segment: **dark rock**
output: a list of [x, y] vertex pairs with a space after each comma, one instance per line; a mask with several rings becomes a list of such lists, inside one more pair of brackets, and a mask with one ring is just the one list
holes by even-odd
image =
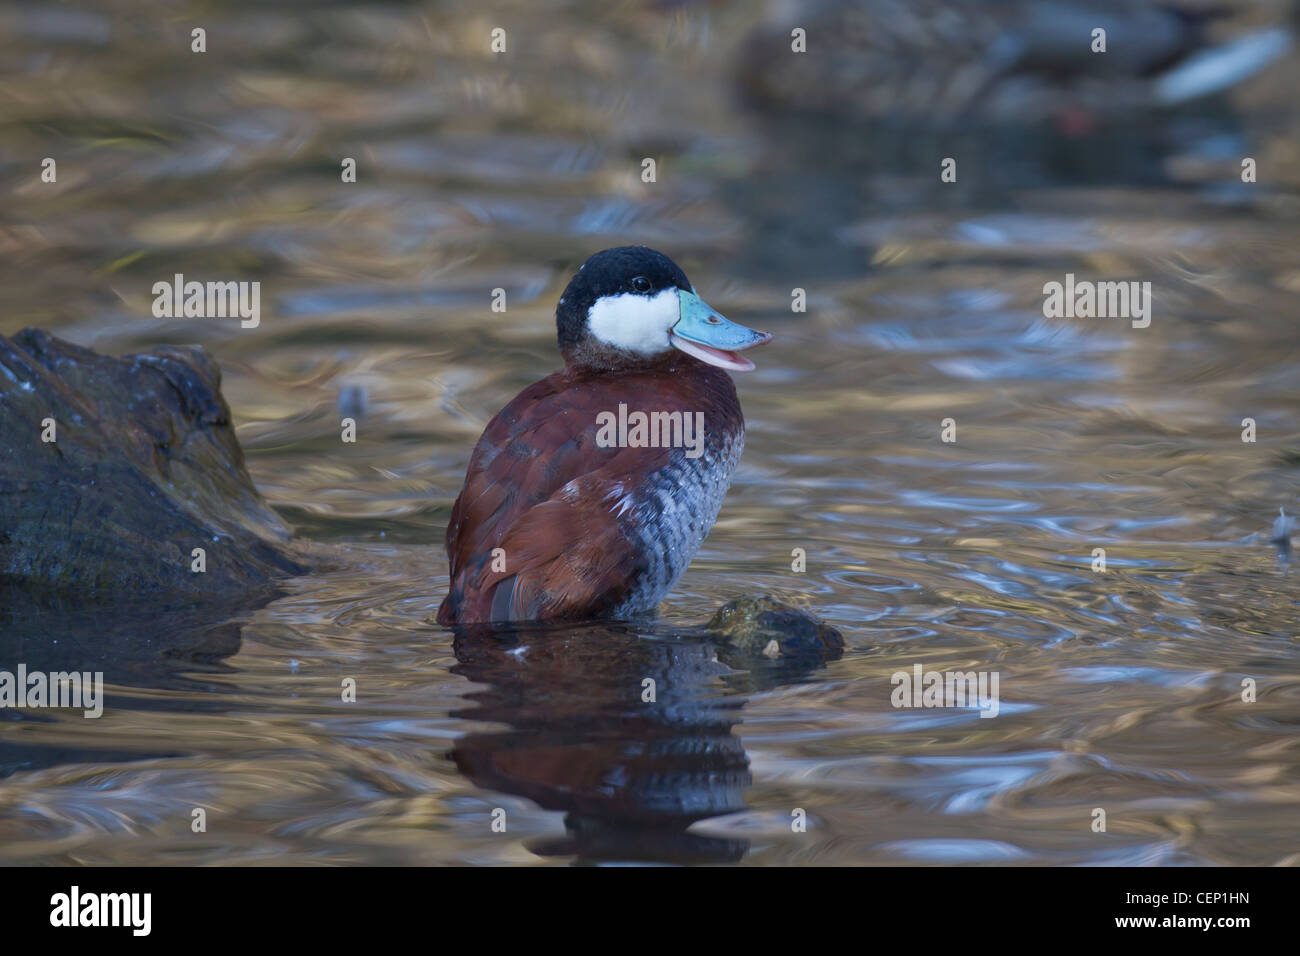
[[[845, 643], [839, 631], [821, 621], [807, 611], [781, 602], [769, 596], [738, 598], [724, 605], [704, 627], [707, 632], [724, 643], [727, 649], [754, 660], [834, 660], [841, 656]], [[725, 657], [724, 651], [720, 649], [720, 657]]]
[[[305, 560], [289, 543], [290, 532], [258, 493], [248, 475], [220, 386], [220, 369], [201, 347], [158, 347], [147, 353], [111, 358], [71, 344], [36, 329], [26, 329], [10, 339], [0, 335], [0, 584], [26, 591], [111, 598], [158, 594], [207, 598], [263, 589], [273, 580], [306, 571]], [[192, 571], [193, 549], [205, 550], [206, 572]], [[42, 440], [47, 418], [55, 422], [54, 442]]]

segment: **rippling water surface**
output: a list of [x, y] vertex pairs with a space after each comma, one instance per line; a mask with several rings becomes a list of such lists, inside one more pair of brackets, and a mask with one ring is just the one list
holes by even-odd
[[[1235, 158], [1248, 150], [1285, 158], [1287, 118], [1202, 124], [1131, 151], [1141, 169], [1107, 167], [1115, 141], [1083, 139], [1066, 150], [1094, 161], [1061, 167], [1057, 150], [1001, 168], [992, 144], [962, 154], [960, 183], [942, 193], [934, 153], [919, 167], [883, 134], [749, 114], [738, 105], [728, 64], [755, 14], [744, 6], [533, 4], [231, 5], [220, 12], [124, 1], [89, 12], [25, 5], [0, 13], [9, 72], [0, 82], [4, 334], [35, 324], [105, 352], [200, 341], [218, 358], [252, 476], [274, 506], [336, 563], [255, 611], [83, 612], [36, 624], [0, 620], [0, 665], [45, 660], [103, 669], [111, 686], [103, 718], [9, 712], [0, 723], [0, 863], [564, 863], [576, 860], [738, 861], [752, 863], [1275, 864], [1300, 862], [1300, 677], [1296, 572], [1268, 534], [1279, 507], [1299, 513], [1298, 194], [1279, 180], [1243, 187]], [[571, 270], [594, 250], [630, 240], [663, 248], [722, 313], [777, 335], [738, 384], [749, 428], [745, 456], [716, 527], [660, 615], [669, 627], [699, 623], [729, 598], [765, 592], [808, 606], [847, 636], [842, 660], [802, 670], [727, 667], [708, 641], [593, 627], [464, 641], [428, 622], [446, 588], [441, 538], [474, 439], [515, 392], [555, 368], [553, 305]], [[173, 275], [262, 281], [263, 323], [152, 318], [150, 286]], [[1043, 318], [1042, 285], [1066, 277], [1151, 281], [1153, 321]], [[926, 669], [999, 674], [1001, 712], [891, 707], [892, 673]], [[492, 58], [485, 38], [498, 21], [510, 28], [511, 58]], [[339, 442], [340, 395], [360, 422], [357, 444]], [[190, 20], [208, 24], [209, 53], [188, 52]], [[39, 184], [39, 158], [58, 156], [58, 185]], [[659, 157], [658, 183], [640, 182], [641, 157]], [[358, 182], [338, 181], [342, 156], [358, 159]], [[640, 703], [646, 676], [660, 687], [656, 705]], [[794, 287], [807, 290], [807, 313], [790, 312]], [[339, 700], [343, 679], [356, 679], [357, 703]], [[196, 807], [207, 808], [207, 833], [191, 832]], [[1255, 420], [1259, 440], [1242, 442], [1243, 418]], [[488, 309], [499, 286], [509, 311]]]

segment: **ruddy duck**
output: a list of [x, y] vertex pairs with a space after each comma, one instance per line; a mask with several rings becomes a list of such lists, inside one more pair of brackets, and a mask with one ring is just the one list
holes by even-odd
[[731, 322], [705, 304], [677, 264], [653, 249], [628, 245], [594, 254], [568, 283], [556, 310], [558, 344], [566, 367], [524, 390], [489, 423], [475, 448], [445, 536], [452, 585], [436, 616], [441, 625], [633, 617], [652, 612], [685, 570], [714, 523], [744, 445], [744, 423], [734, 385], [725, 371], [749, 371], [755, 366], [738, 352], [768, 342], [772, 336]]
[[[1238, 32], [1234, 39], [1212, 45], [1218, 21], [1230, 21], [1235, 4], [1172, 2], [1168, 0], [988, 0], [955, 4], [952, 0], [808, 0], [778, 13], [779, 19], [762, 25], [742, 44], [738, 67], [741, 92], [758, 108], [924, 127], [1030, 123], [1050, 117], [1066, 135], [1082, 135], [1090, 118], [1148, 115], [1226, 91], [1285, 56], [1294, 43], [1293, 29], [1282, 24]], [[808, 56], [791, 55], [794, 27], [805, 37]]]

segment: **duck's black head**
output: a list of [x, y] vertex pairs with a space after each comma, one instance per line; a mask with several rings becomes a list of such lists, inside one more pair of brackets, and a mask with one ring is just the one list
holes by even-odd
[[626, 246], [606, 249], [590, 257], [569, 282], [557, 306], [558, 345], [568, 368], [615, 369], [655, 365], [679, 350], [709, 364], [735, 371], [750, 371], [755, 365], [736, 352], [770, 341], [771, 336], [728, 321], [699, 298], [683, 271], [666, 255], [644, 246]]

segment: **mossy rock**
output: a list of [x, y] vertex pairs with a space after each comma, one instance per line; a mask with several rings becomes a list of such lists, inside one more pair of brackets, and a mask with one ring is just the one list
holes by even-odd
[[704, 628], [711, 636], [723, 641], [727, 648], [757, 662], [764, 660], [834, 660], [841, 656], [846, 642], [841, 633], [803, 609], [784, 603], [770, 596], [742, 597], [724, 604]]

